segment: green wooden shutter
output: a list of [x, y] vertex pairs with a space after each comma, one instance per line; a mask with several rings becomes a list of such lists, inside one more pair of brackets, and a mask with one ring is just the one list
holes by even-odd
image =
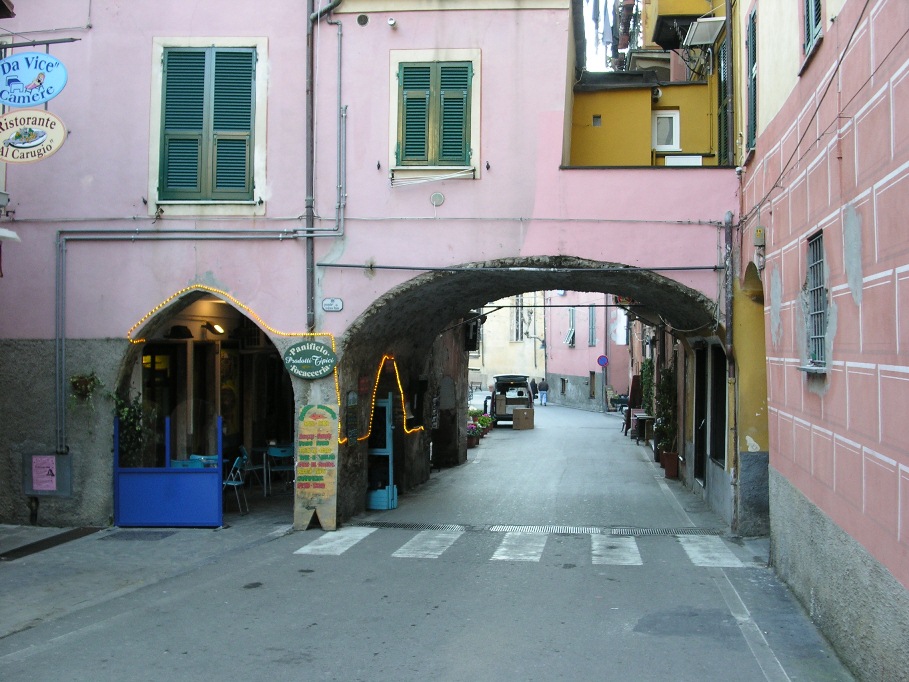
[[197, 199], [201, 197], [202, 169], [204, 138], [205, 52], [198, 50], [168, 50], [164, 56], [164, 75], [163, 116], [159, 189], [161, 199]]
[[212, 180], [211, 197], [218, 199], [252, 199], [252, 140], [255, 98], [254, 87], [255, 54], [254, 50], [217, 50], [214, 54], [214, 75], [212, 121], [213, 150], [212, 159]]
[[469, 165], [469, 140], [471, 63], [440, 63], [439, 68], [439, 82], [440, 122], [438, 163], [446, 165]]
[[429, 116], [432, 70], [430, 64], [410, 65], [402, 64], [399, 69], [399, 81], [401, 90], [398, 157], [398, 163], [403, 165], [412, 164], [427, 164], [429, 160]]
[[757, 117], [757, 68], [756, 23], [756, 12], [752, 11], [749, 17], [747, 29], [748, 81], [747, 95], [748, 101], [747, 141], [746, 145], [748, 149], [753, 149], [756, 141]]

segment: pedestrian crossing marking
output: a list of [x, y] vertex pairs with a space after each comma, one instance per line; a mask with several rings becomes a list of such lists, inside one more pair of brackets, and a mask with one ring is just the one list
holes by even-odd
[[[699, 567], [739, 568], [750, 564], [739, 560], [722, 538], [715, 536], [697, 536], [679, 535], [675, 537], [691, 563]], [[635, 537], [592, 534], [590, 538], [591, 563], [595, 565], [642, 566], [643, 562], [639, 548], [640, 539]], [[418, 533], [391, 554], [396, 558], [438, 559], [465, 534], [464, 529], [425, 530]], [[549, 535], [540, 533], [508, 532], [497, 535], [502, 538], [489, 560], [508, 561], [541, 562]], [[377, 528], [352, 525], [320, 536], [308, 544], [296, 550], [293, 554], [339, 556], [371, 535]]]
[[518, 561], [539, 562], [542, 556], [548, 536], [543, 534], [511, 533], [506, 533], [501, 543], [493, 555], [492, 560]]
[[742, 562], [730, 551], [721, 538], [713, 536], [678, 536], [678, 540], [693, 564], [703, 567], [712, 567], [733, 568], [743, 566]]
[[352, 547], [377, 529], [372, 528], [352, 526], [329, 533], [323, 535], [311, 543], [295, 551], [294, 554], [327, 555], [339, 555]]
[[644, 565], [634, 537], [613, 537], [601, 535], [591, 535], [591, 549], [592, 563], [596, 565]]
[[443, 553], [462, 535], [464, 531], [443, 531], [427, 530], [419, 533], [399, 549], [392, 554], [392, 556], [402, 558], [437, 558]]

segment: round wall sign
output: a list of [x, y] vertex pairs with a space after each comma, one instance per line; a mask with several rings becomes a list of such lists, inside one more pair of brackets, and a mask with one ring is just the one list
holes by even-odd
[[66, 140], [67, 132], [64, 123], [50, 112], [42, 110], [15, 110], [0, 116], [0, 161], [8, 163], [29, 163], [44, 159], [57, 152]]
[[32, 52], [14, 54], [0, 61], [0, 104], [15, 107], [29, 107], [44, 103], [56, 97], [65, 87], [67, 80], [67, 70], [60, 61], [48, 54]]
[[598, 357], [597, 362], [600, 367], [606, 367], [608, 364], [608, 360], [607, 356], [603, 355], [602, 355]]
[[330, 375], [337, 363], [337, 357], [328, 345], [314, 341], [306, 341], [295, 344], [286, 350], [283, 357], [284, 363], [288, 371], [295, 376], [306, 379], [318, 379]]

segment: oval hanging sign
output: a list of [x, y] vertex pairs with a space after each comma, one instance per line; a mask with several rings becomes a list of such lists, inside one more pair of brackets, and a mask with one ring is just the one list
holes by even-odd
[[306, 379], [318, 379], [330, 375], [337, 363], [337, 357], [328, 345], [313, 341], [306, 341], [295, 344], [286, 350], [283, 357], [284, 363], [288, 371], [295, 376]]
[[32, 52], [14, 54], [0, 61], [0, 104], [15, 107], [28, 107], [44, 103], [56, 97], [65, 87], [67, 80], [67, 71], [61, 61], [47, 54]]
[[67, 135], [66, 127], [61, 120], [49, 112], [41, 110], [21, 110], [11, 112], [0, 116], [0, 162], [13, 163], [28, 163], [41, 160], [54, 154], [65, 142]]

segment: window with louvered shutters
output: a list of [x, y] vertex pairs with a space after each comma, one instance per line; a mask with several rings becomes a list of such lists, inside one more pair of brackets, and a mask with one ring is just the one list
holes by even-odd
[[757, 56], [756, 33], [756, 11], [752, 11], [749, 16], [747, 28], [747, 55], [748, 61], [747, 66], [748, 70], [747, 75], [748, 79], [747, 84], [748, 111], [747, 132], [747, 149], [753, 149], [756, 141], [757, 119]]
[[729, 116], [728, 107], [730, 94], [728, 84], [728, 65], [726, 44], [723, 40], [718, 47], [717, 54], [718, 96], [717, 141], [718, 159], [719, 165], [731, 165], [731, 151], [729, 143]]
[[253, 199], [252, 160], [255, 95], [254, 88], [256, 52], [249, 48], [213, 48], [171, 48], [164, 51], [163, 119], [159, 187], [159, 198], [167, 200], [249, 200]]
[[805, 38], [804, 49], [805, 55], [809, 53], [820, 38], [822, 33], [822, 0], [805, 0], [804, 5], [804, 20]]
[[397, 157], [396, 162], [400, 165], [463, 166], [469, 165], [470, 113], [470, 91], [472, 68], [471, 62], [429, 62], [425, 63], [402, 63], [399, 68], [399, 115]]

